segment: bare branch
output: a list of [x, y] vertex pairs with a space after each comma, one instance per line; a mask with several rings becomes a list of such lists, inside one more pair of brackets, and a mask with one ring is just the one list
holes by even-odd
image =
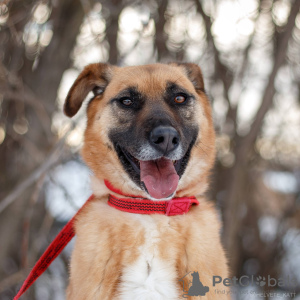
[[216, 46], [214, 39], [211, 32], [212, 24], [210, 17], [206, 15], [199, 0], [195, 0], [196, 7], [198, 12], [202, 17], [204, 21], [207, 35], [207, 41], [212, 43], [213, 48], [215, 55], [215, 59], [216, 63], [215, 67], [218, 71], [216, 75], [216, 76], [220, 78], [223, 83], [225, 91], [225, 97], [229, 104], [230, 107], [230, 104], [228, 92], [230, 87], [232, 83], [233, 78], [230, 71], [228, 69], [226, 65], [221, 62], [220, 57], [220, 52]]
[[248, 134], [244, 139], [243, 144], [244, 149], [250, 148], [253, 144], [261, 128], [263, 120], [266, 114], [271, 106], [273, 102], [273, 98], [275, 91], [274, 85], [276, 76], [279, 69], [285, 61], [290, 37], [292, 36], [292, 32], [295, 25], [295, 21], [299, 11], [300, 5], [300, 0], [295, 0], [291, 9], [290, 15], [280, 44], [274, 62], [273, 68], [271, 73], [269, 77], [269, 80], [264, 92], [263, 99], [262, 103], [258, 111], [255, 119], [251, 126], [250, 132]]
[[37, 115], [40, 121], [41, 125], [46, 133], [48, 132], [48, 129], [51, 125], [51, 120], [49, 115], [41, 100], [36, 97], [33, 91], [19, 78], [11, 72], [7, 70], [7, 69], [0, 61], [0, 79], [1, 89], [5, 99], [6, 98], [13, 101], [20, 102], [24, 102], [28, 105], [32, 106], [34, 108]]
[[165, 15], [167, 8], [168, 4], [168, 0], [160, 0], [158, 4], [158, 12], [157, 14], [158, 20], [156, 23], [156, 28], [155, 43], [157, 51], [157, 60], [160, 61], [170, 52], [166, 46], [166, 34], [164, 30], [166, 19], [165, 20]]
[[300, 5], [300, 1], [296, 0], [292, 6], [291, 11], [281, 44], [274, 61], [273, 69], [269, 77], [269, 81], [265, 90], [262, 103], [258, 111], [256, 118], [251, 127], [249, 134], [243, 138], [237, 139], [237, 145], [235, 150], [236, 156], [236, 162], [230, 174], [230, 179], [228, 191], [226, 212], [225, 213], [225, 234], [228, 254], [229, 252], [231, 256], [231, 264], [233, 272], [237, 271], [239, 256], [239, 239], [238, 234], [241, 221], [239, 214], [241, 208], [241, 204], [245, 202], [245, 187], [249, 179], [249, 172], [244, 172], [248, 167], [248, 155], [251, 150], [253, 150], [253, 146], [261, 127], [264, 117], [271, 106], [273, 102], [273, 97], [275, 92], [274, 85], [276, 75], [279, 69], [285, 61], [288, 44], [290, 38], [294, 27], [296, 17], [298, 13]]
[[15, 285], [24, 280], [27, 272], [25, 271], [27, 270], [20, 270], [6, 278], [0, 282], [0, 293], [9, 288]]
[[102, 4], [110, 10], [110, 15], [108, 19], [105, 21], [107, 21], [106, 32], [106, 37], [109, 44], [109, 62], [112, 64], [117, 64], [118, 62], [119, 53], [117, 45], [117, 39], [119, 27], [119, 17], [122, 11], [125, 6], [123, 2], [125, 1], [112, 0], [114, 1], [106, 1], [102, 3]]
[[14, 188], [12, 192], [3, 199], [0, 203], [0, 213], [4, 211], [6, 207], [12, 203], [19, 197], [20, 197], [23, 192], [35, 182], [46, 172], [54, 166], [59, 160], [60, 159], [63, 152], [66, 138], [70, 132], [69, 130], [66, 135], [59, 141], [47, 160], [41, 165], [30, 175], [15, 188]]
[[28, 267], [28, 259], [29, 245], [30, 227], [30, 223], [31, 225], [34, 209], [34, 208], [37, 202], [43, 186], [45, 178], [45, 174], [43, 174], [37, 182], [34, 188], [31, 198], [29, 202], [29, 206], [26, 212], [24, 221], [23, 222], [23, 232], [21, 252], [21, 261], [22, 269]]

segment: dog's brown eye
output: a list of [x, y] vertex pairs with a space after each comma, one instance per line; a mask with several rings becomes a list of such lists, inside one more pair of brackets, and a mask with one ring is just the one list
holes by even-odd
[[122, 99], [121, 102], [123, 105], [128, 106], [132, 105], [133, 103], [133, 101], [132, 100], [127, 98], [128, 99]]
[[95, 96], [103, 94], [104, 89], [102, 87], [96, 86], [93, 90], [94, 96]]
[[180, 104], [181, 103], [185, 102], [186, 101], [186, 97], [182, 95], [179, 95], [175, 97], [174, 100], [175, 102]]

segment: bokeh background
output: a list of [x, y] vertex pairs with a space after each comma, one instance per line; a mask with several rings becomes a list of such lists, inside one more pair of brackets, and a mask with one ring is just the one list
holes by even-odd
[[[296, 278], [298, 286], [273, 289], [280, 292], [296, 292], [300, 300], [300, 31], [300, 0], [148, 0], [63, 0], [1, 0], [0, 5], [0, 299], [12, 299], [31, 268], [53, 238], [89, 196], [89, 171], [81, 160], [79, 155], [85, 123], [84, 109], [72, 121], [62, 114], [62, 104], [69, 88], [85, 64], [96, 62], [108, 62], [121, 66], [176, 61], [187, 61], [199, 64], [203, 71], [207, 91], [213, 107], [218, 152], [209, 197], [218, 207], [223, 224], [222, 239], [228, 254], [232, 275], [247, 275], [279, 277], [288, 276]], [[72, 242], [22, 299], [65, 299], [64, 292], [67, 283], [68, 264]], [[232, 299], [258, 299], [254, 296], [237, 294]], [[256, 286], [257, 292], [268, 288]]]

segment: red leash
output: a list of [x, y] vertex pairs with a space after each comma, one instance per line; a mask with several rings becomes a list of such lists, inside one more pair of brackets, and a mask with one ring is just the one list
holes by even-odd
[[[131, 198], [120, 198], [114, 195], [109, 194], [108, 204], [112, 207], [126, 212], [142, 214], [164, 214], [168, 216], [180, 215], [188, 212], [192, 204], [199, 204], [198, 200], [194, 197], [188, 197], [174, 198], [168, 201], [154, 201], [137, 196], [129, 195], [125, 195], [119, 190], [113, 187], [110, 182], [105, 180], [106, 185], [112, 192]], [[95, 197], [92, 195], [83, 206], [69, 222], [64, 227], [48, 247], [33, 268], [24, 282], [18, 293], [14, 298], [14, 300], [18, 300], [35, 281], [48, 267], [53, 261], [62, 251], [69, 242], [75, 236], [74, 225], [74, 221], [82, 209], [86, 204]]]
[[37, 262], [27, 277], [18, 293], [13, 299], [16, 300], [20, 298], [25, 292], [35, 281], [48, 267], [53, 261], [62, 251], [65, 247], [75, 235], [74, 227], [73, 227], [75, 219], [84, 206], [85, 207], [88, 202], [94, 198], [93, 194], [86, 202], [83, 206], [76, 214], [64, 227], [59, 233], [46, 250]]

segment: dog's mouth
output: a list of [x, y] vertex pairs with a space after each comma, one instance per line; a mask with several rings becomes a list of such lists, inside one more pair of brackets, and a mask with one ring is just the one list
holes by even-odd
[[179, 180], [184, 171], [190, 156], [191, 145], [185, 155], [180, 159], [174, 161], [164, 157], [154, 160], [145, 161], [139, 160], [132, 155], [125, 149], [118, 145], [116, 148], [119, 158], [125, 169], [132, 179], [153, 198], [157, 199], [168, 198], [172, 197], [177, 188]]

